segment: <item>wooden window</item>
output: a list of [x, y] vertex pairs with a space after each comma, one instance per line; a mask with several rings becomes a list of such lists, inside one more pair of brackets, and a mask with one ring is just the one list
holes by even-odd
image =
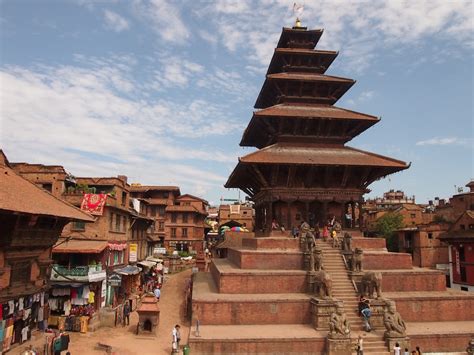
[[127, 228], [127, 219], [124, 215], [123, 218], [123, 228], [122, 232], [126, 232]]
[[127, 193], [126, 192], [122, 192], [122, 200], [121, 202], [122, 206], [126, 206], [127, 197]]
[[428, 233], [428, 239], [433, 239], [433, 233]]
[[10, 284], [12, 285], [16, 285], [29, 282], [31, 277], [31, 265], [30, 261], [16, 261], [11, 264], [11, 269]]
[[121, 218], [122, 216], [117, 214], [116, 216], [115, 225], [115, 231], [118, 232], [120, 231], [121, 223]]
[[187, 238], [188, 236], [188, 229], [186, 228], [182, 228], [182, 237]]
[[160, 216], [164, 216], [165, 214], [165, 207], [163, 206], [158, 206], [158, 215]]
[[171, 221], [172, 223], [176, 223], [177, 221], [177, 213], [172, 213], [171, 216]]
[[176, 228], [171, 228], [171, 237], [175, 238], [176, 236]]
[[81, 221], [74, 221], [72, 224], [72, 229], [75, 230], [80, 231], [84, 231], [85, 229], [85, 222]]
[[182, 222], [184, 223], [188, 223], [188, 215], [187, 213], [183, 213], [182, 216]]
[[164, 229], [164, 222], [159, 222], [159, 231], [163, 231]]
[[109, 230], [112, 231], [113, 229], [113, 227], [114, 223], [113, 225], [114, 219], [114, 213], [110, 213], [109, 226]]
[[152, 206], [151, 209], [151, 216], [155, 217], [156, 215], [157, 210], [156, 206]]

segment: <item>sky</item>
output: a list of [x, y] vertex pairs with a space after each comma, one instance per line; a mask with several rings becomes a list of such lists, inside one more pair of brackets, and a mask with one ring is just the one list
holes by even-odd
[[[129, 183], [179, 185], [182, 193], [196, 194], [217, 205], [221, 198], [239, 198], [239, 191], [223, 187], [238, 158], [256, 149], [239, 147], [242, 134], [249, 121], [269, 63], [283, 27], [294, 25], [293, 1], [271, 0], [252, 1], [238, 0], [203, 1], [167, 0], [92, 1], [88, 0], [0, 0], [0, 144], [10, 161], [61, 165], [75, 176], [106, 176], [127, 175]], [[380, 196], [389, 189], [401, 189], [422, 204], [436, 197], [447, 198], [473, 178], [473, 48], [473, 2], [469, 0], [349, 1], [306, 0], [301, 15], [302, 24], [310, 29], [323, 28], [325, 32], [316, 48], [340, 51], [326, 74], [356, 79], [356, 84], [337, 102], [337, 106], [382, 117], [380, 122], [346, 145], [386, 155], [411, 163], [409, 169], [373, 183], [368, 197]]]

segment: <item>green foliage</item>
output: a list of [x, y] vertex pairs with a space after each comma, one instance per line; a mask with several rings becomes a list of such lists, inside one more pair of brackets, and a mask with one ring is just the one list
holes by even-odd
[[448, 221], [445, 216], [441, 215], [435, 215], [433, 219], [434, 222], [437, 223], [448, 223]]
[[387, 213], [381, 217], [377, 220], [375, 228], [378, 235], [384, 237], [387, 241], [387, 247], [389, 251], [397, 251], [398, 249], [395, 232], [403, 226], [403, 216], [397, 213]]
[[179, 251], [178, 254], [180, 257], [188, 257], [189, 255], [189, 253], [185, 251]]

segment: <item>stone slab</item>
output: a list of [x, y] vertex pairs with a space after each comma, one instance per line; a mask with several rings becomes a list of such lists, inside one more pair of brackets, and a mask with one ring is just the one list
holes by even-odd
[[383, 238], [352, 238], [352, 247], [353, 249], [357, 248], [361, 248], [365, 251], [376, 250], [383, 251], [387, 251], [386, 246], [386, 240]]
[[246, 238], [242, 240], [242, 247], [252, 249], [287, 249], [299, 251], [299, 239], [295, 238], [273, 237], [269, 237], [267, 238]]

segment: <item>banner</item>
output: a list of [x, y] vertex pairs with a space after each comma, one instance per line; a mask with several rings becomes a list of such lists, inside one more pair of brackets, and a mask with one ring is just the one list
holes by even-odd
[[129, 247], [129, 261], [132, 262], [136, 262], [137, 260], [137, 255], [138, 245], [136, 244], [130, 244]]
[[88, 193], [84, 194], [83, 199], [81, 205], [81, 210], [88, 212], [93, 215], [102, 215], [106, 201], [107, 197], [107, 194], [91, 194]]

